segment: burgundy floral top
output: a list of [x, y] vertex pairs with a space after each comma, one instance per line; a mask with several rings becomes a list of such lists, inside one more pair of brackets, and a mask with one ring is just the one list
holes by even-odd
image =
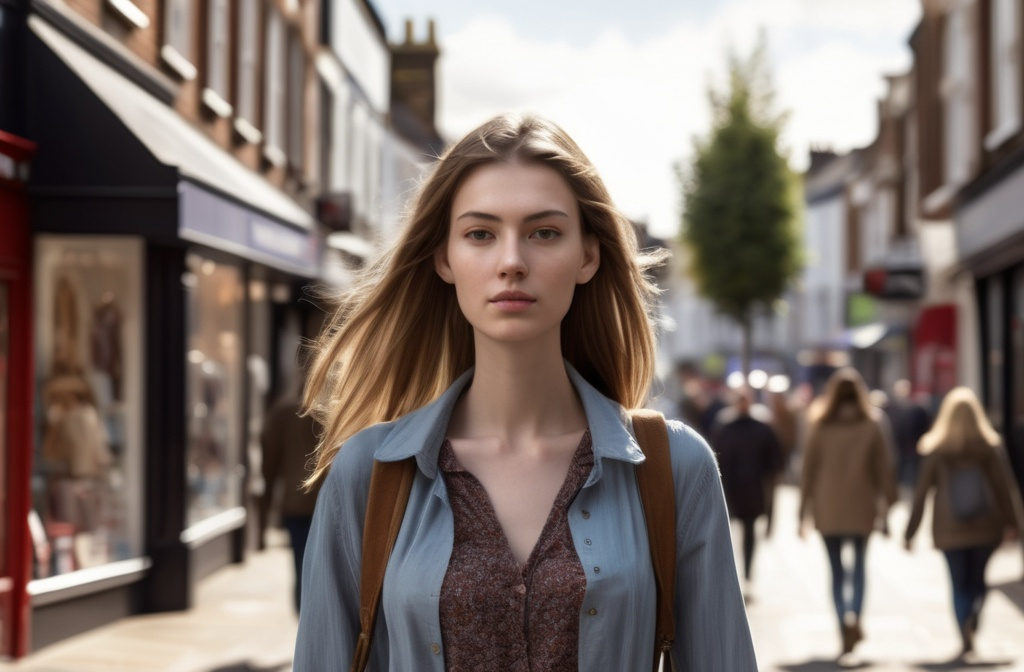
[[573, 543], [566, 511], [591, 472], [594, 461], [589, 429], [584, 434], [538, 540], [525, 564], [520, 565], [515, 559], [486, 492], [478, 480], [459, 465], [450, 442], [445, 439], [438, 461], [445, 480], [454, 516], [454, 546], [440, 595], [440, 621], [447, 669], [455, 672], [497, 670], [523, 672], [577, 670], [579, 618], [586, 588], [586, 576]]

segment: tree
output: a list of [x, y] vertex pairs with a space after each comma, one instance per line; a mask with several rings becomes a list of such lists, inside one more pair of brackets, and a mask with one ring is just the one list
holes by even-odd
[[756, 48], [745, 61], [730, 51], [728, 85], [725, 91], [709, 90], [713, 124], [707, 138], [694, 140], [694, 159], [689, 171], [677, 168], [683, 192], [682, 242], [691, 252], [690, 272], [699, 293], [741, 326], [743, 337], [742, 366], [745, 376], [750, 368], [752, 322], [757, 310], [770, 310], [801, 270], [803, 254], [799, 238], [800, 185], [779, 147], [779, 136], [787, 116], [773, 112], [774, 93], [766, 65], [766, 45], [763, 33]]

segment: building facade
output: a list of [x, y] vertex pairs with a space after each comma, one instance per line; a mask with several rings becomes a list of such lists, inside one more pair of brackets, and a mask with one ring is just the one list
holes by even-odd
[[410, 145], [390, 127], [390, 46], [369, 2], [322, 3], [317, 0], [135, 0], [0, 0], [0, 32], [0, 293], [0, 441], [4, 556], [0, 563], [0, 655], [15, 657], [131, 613], [189, 608], [198, 582], [225, 563], [241, 561], [251, 547], [262, 412], [277, 395], [297, 383], [297, 349], [322, 321], [322, 308], [300, 299], [309, 285], [343, 286], [372, 253], [386, 226], [381, 213], [402, 211], [382, 195], [406, 193], [384, 179], [422, 169], [415, 151], [401, 155], [413, 166], [385, 168], [386, 147]]
[[974, 290], [967, 293], [970, 311], [962, 317], [971, 369], [965, 380], [981, 393], [992, 421], [1005, 438], [1018, 482], [1024, 483], [1024, 275], [1024, 89], [1024, 11], [1017, 0], [961, 0], [951, 3], [923, 0], [923, 17], [912, 40], [917, 78], [920, 188], [923, 218], [952, 225], [954, 231], [958, 282]]

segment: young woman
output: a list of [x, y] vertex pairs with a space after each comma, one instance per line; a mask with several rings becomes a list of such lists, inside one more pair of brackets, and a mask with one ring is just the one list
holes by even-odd
[[[467, 135], [442, 157], [422, 187], [402, 236], [341, 306], [319, 343], [306, 399], [326, 425], [312, 480], [323, 479], [303, 571], [303, 601], [294, 664], [296, 672], [342, 669], [350, 663], [359, 629], [360, 561], [368, 482], [373, 460], [392, 461], [414, 456], [418, 467], [399, 535], [388, 563], [369, 665], [372, 670], [633, 670], [648, 668], [654, 655], [655, 585], [634, 468], [644, 460], [624, 410], [642, 405], [653, 374], [654, 343], [649, 312], [655, 291], [643, 272], [655, 259], [639, 256], [633, 227], [615, 208], [595, 169], [561, 128], [539, 118], [506, 115], [493, 119]], [[681, 669], [755, 671], [756, 666], [734, 563], [722, 490], [713, 456], [701, 438], [678, 423], [669, 425], [677, 514], [677, 632], [673, 655]]]
[[1003, 540], [1016, 538], [1024, 528], [1020, 497], [999, 435], [990, 424], [973, 392], [968, 387], [956, 387], [945, 396], [934, 426], [918, 441], [918, 451], [923, 457], [905, 537], [907, 550], [921, 522], [926, 497], [934, 488], [932, 535], [935, 546], [944, 552], [950, 570], [954, 612], [962, 640], [961, 656], [972, 651], [980, 613], [986, 593], [985, 570], [990, 557]]
[[[897, 500], [897, 490], [891, 456], [889, 433], [878, 410], [869, 403], [867, 389], [859, 373], [851, 368], [841, 368], [832, 375], [822, 395], [814, 401], [808, 411], [808, 428], [804, 451], [801, 482], [800, 535], [805, 536], [804, 520], [810, 512], [824, 541], [832, 573], [832, 592], [841, 634], [844, 654], [850, 653], [863, 636], [861, 617], [865, 588], [865, 558], [868, 537], [877, 526], [880, 514], [883, 526], [889, 507]], [[846, 545], [853, 548], [853, 563], [850, 567], [843, 561], [843, 549]], [[852, 594], [847, 598], [848, 584]]]

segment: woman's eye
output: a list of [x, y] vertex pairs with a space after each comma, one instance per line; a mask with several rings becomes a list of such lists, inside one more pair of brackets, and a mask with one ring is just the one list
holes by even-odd
[[542, 240], [552, 240], [558, 237], [560, 234], [557, 230], [551, 229], [538, 229], [534, 235], [538, 238]]
[[475, 241], [485, 241], [490, 237], [490, 233], [486, 231], [480, 230], [473, 230], [475, 231], [470, 231], [467, 235], [468, 238]]

